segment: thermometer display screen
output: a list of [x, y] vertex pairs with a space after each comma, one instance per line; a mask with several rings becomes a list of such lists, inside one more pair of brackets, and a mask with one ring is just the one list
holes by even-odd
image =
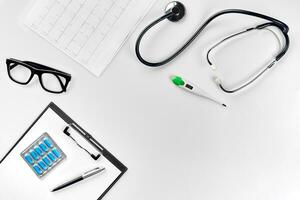
[[193, 86], [192, 86], [188, 84], [186, 84], [185, 87], [191, 90], [193, 89]]

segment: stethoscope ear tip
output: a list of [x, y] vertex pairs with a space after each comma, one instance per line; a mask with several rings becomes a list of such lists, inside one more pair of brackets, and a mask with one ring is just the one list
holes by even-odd
[[216, 76], [214, 77], [213, 78], [214, 82], [217, 84], [221, 84], [221, 79]]
[[216, 70], [217, 68], [217, 67], [211, 64], [210, 67], [212, 70]]

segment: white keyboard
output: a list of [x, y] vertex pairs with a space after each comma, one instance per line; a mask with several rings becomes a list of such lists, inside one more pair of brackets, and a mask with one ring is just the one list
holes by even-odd
[[150, 8], [154, 1], [144, 0], [37, 0], [34, 6], [28, 16], [25, 23], [32, 29], [55, 46], [84, 66], [96, 75], [100, 75], [103, 70], [111, 61], [129, 34], [145, 14]]

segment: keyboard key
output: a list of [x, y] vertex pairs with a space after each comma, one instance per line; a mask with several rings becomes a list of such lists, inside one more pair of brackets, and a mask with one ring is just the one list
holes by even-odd
[[53, 146], [52, 141], [48, 138], [46, 138], [43, 140], [45, 144], [46, 144], [48, 148], [52, 148]]
[[57, 158], [61, 158], [61, 154], [55, 147], [52, 151], [52, 152]]
[[42, 171], [38, 165], [34, 165], [33, 168], [35, 172], [39, 175], [42, 175], [43, 172]]
[[29, 163], [31, 165], [35, 164], [34, 163], [33, 159], [32, 158], [28, 153], [27, 155], [26, 153], [25, 158], [28, 164]]

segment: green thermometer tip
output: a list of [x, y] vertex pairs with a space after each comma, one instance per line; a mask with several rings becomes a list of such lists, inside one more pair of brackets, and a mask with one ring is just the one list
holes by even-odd
[[171, 76], [171, 79], [173, 83], [177, 86], [180, 86], [185, 84], [185, 83], [181, 77], [177, 76]]

